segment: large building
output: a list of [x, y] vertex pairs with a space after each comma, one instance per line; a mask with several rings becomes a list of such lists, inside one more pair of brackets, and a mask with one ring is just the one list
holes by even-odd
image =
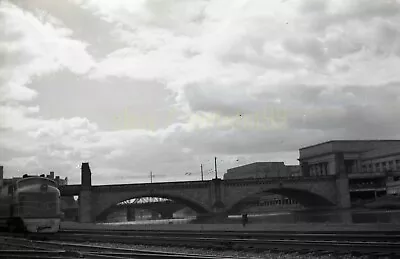
[[255, 178], [263, 178], [280, 177], [284, 177], [295, 176], [300, 175], [300, 167], [297, 165], [292, 165], [288, 166], [283, 163], [285, 162], [257, 162], [249, 164], [233, 168], [227, 170], [227, 172], [224, 176], [224, 179], [232, 179]]
[[[333, 140], [299, 149], [299, 158], [300, 166], [288, 166], [281, 162], [257, 162], [229, 169], [224, 176], [225, 179], [263, 178], [304, 176], [315, 177], [327, 175], [334, 175], [339, 165], [336, 154], [340, 153], [343, 154], [344, 172], [347, 176], [349, 180], [349, 185], [350, 197], [353, 205], [362, 204], [366, 202], [374, 200], [381, 196], [390, 195], [400, 195], [400, 140]], [[271, 204], [283, 204], [284, 198], [278, 195], [269, 195], [263, 197], [266, 203]]]
[[344, 170], [349, 179], [350, 196], [353, 203], [364, 200], [372, 200], [384, 195], [389, 194], [395, 195], [399, 193], [398, 187], [398, 183], [400, 175], [400, 140], [334, 140], [302, 148], [299, 151], [300, 155], [299, 160], [301, 167], [301, 175], [306, 176], [333, 175], [338, 165], [335, 159], [335, 154], [342, 153], [344, 157]]
[[300, 155], [299, 160], [303, 169], [301, 174], [310, 176], [321, 175], [333, 175], [335, 171], [335, 159], [334, 155], [337, 153], [343, 153], [345, 161], [345, 169], [348, 174], [360, 173], [364, 172], [365, 173], [382, 172], [389, 169], [400, 168], [400, 140], [334, 140], [307, 147], [301, 148], [299, 151]]

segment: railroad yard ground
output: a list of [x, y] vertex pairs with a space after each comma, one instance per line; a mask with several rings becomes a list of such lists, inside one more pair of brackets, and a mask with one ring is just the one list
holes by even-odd
[[[52, 242], [50, 247], [72, 251], [86, 252], [90, 249], [102, 257], [101, 253], [121, 253], [123, 249], [128, 249], [134, 253], [156, 253], [160, 255], [166, 252], [170, 255], [178, 253], [190, 256], [185, 258], [238, 258], [252, 258], [257, 259], [276, 258], [285, 259], [299, 258], [331, 259], [335, 258], [346, 259], [357, 259], [378, 258], [383, 259], [394, 258], [389, 250], [396, 251], [396, 255], [400, 256], [397, 242], [400, 230], [400, 224], [319, 224], [315, 223], [301, 224], [249, 224], [244, 227], [239, 224], [152, 224], [142, 225], [122, 224], [118, 225], [69, 222], [62, 222], [60, 233], [45, 240]], [[4, 235], [0, 240], [0, 249], [5, 251], [16, 242], [25, 245], [26, 241], [13, 241], [10, 236]], [[49, 246], [49, 242], [45, 241], [28, 241], [30, 246]], [[374, 246], [374, 242], [380, 243], [383, 235], [387, 235], [382, 240], [385, 244], [383, 250], [374, 248], [367, 244]], [[353, 238], [345, 232], [361, 232]], [[147, 257], [143, 255], [137, 258], [154, 258], [154, 254]], [[268, 231], [278, 232], [269, 236]], [[367, 235], [360, 233], [364, 232], [374, 232]], [[0, 250], [0, 258], [8, 258], [1, 255]], [[215, 230], [215, 237], [211, 233]], [[335, 233], [331, 236], [327, 232]], [[204, 237], [192, 235], [206, 235]], [[380, 239], [374, 235], [381, 235]], [[372, 252], [370, 255], [365, 249]], [[315, 240], [315, 236], [321, 236]], [[280, 238], [283, 242], [277, 242]], [[2, 248], [1, 242], [5, 244]], [[365, 251], [360, 253], [354, 251]], [[336, 249], [336, 244], [340, 244]]]
[[[319, 259], [332, 259], [336, 258], [345, 259], [366, 259], [371, 257], [365, 256], [354, 256], [347, 254], [343, 254], [327, 253], [323, 254], [313, 253], [298, 253], [294, 252], [290, 253], [282, 252], [254, 251], [221, 251], [209, 249], [184, 248], [180, 247], [179, 248], [163, 246], [143, 245], [132, 245], [113, 243], [106, 243], [86, 242], [83, 244], [87, 247], [96, 247], [100, 246], [104, 250], [110, 249], [110, 251], [116, 251], [113, 249], [128, 249], [134, 252], [143, 252], [148, 251], [151, 253], [148, 258], [177, 258], [181, 259], [186, 257], [192, 259], [209, 259], [213, 258], [224, 259], [246, 259], [250, 258], [255, 259], [269, 259], [273, 258], [286, 259], [300, 259], [304, 258]], [[9, 251], [10, 245], [2, 241], [0, 235], [0, 250], [5, 249]], [[60, 246], [64, 247], [69, 244], [77, 245], [77, 242], [63, 242]], [[0, 258], [9, 258], [10, 252], [7, 255], [0, 253]], [[86, 258], [113, 258], [112, 256], [103, 257], [83, 257]], [[131, 257], [129, 258], [147, 258], [146, 256], [142, 255], [143, 256]], [[69, 251], [79, 251], [79, 247]], [[13, 253], [12, 252], [13, 258], [20, 258]], [[152, 253], [159, 253], [159, 255], [154, 256], [151, 256]], [[24, 248], [20, 248], [17, 252], [21, 253]], [[62, 257], [45, 257], [48, 258], [64, 258]], [[23, 258], [39, 258], [41, 257], [25, 257]], [[184, 256], [174, 256], [174, 254], [182, 255]], [[46, 251], [42, 251], [41, 253], [46, 253]], [[117, 256], [115, 258], [122, 258]]]
[[380, 224], [321, 224], [316, 223], [302, 224], [249, 224], [244, 227], [239, 224], [162, 224], [158, 225], [154, 224], [143, 225], [137, 224], [136, 225], [122, 224], [117, 225], [111, 224], [98, 224], [88, 223], [66, 222], [61, 222], [61, 229], [99, 229], [138, 230], [164, 230], [187, 231], [264, 231], [297, 231], [302, 232], [335, 231], [373, 231], [377, 230], [382, 231], [400, 231], [400, 224], [388, 224], [384, 223]]
[[[316, 253], [295, 253], [297, 252], [290, 253], [284, 252], [250, 251], [219, 251], [210, 249], [188, 248], [183, 248], [181, 247], [177, 248], [165, 246], [137, 245], [132, 245], [109, 243], [89, 243], [95, 245], [99, 245], [108, 247], [128, 249], [144, 249], [154, 251], [173, 253], [183, 253], [188, 255], [195, 254], [207, 256], [211, 256], [217, 259], [227, 257], [225, 258], [246, 259], [314, 259], [369, 259], [369, 256], [353, 256], [349, 254], [343, 254], [339, 255], [334, 253], [327, 253], [323, 255]], [[378, 259], [389, 259], [389, 257], [375, 257]]]
[[[204, 231], [241, 231], [245, 232], [258, 231], [296, 231], [300, 232], [347, 231], [355, 232], [362, 231], [400, 231], [400, 224], [320, 224], [314, 223], [310, 224], [249, 224], [244, 227], [239, 224], [176, 224], [156, 225], [152, 224], [144, 225], [134, 225], [122, 224], [118, 225], [108, 224], [99, 224], [68, 222], [62, 222], [61, 228], [65, 230], [97, 230], [134, 230], [187, 231], [199, 232]], [[217, 258], [221, 258], [225, 256], [233, 258], [252, 258], [256, 259], [267, 258], [279, 258], [283, 259], [302, 258], [328, 259], [339, 258], [343, 259], [368, 258], [372, 258], [369, 256], [356, 256], [344, 253], [340, 254], [327, 252], [326, 254], [316, 253], [303, 253], [291, 252], [291, 253], [275, 251], [275, 252], [251, 250], [242, 251], [240, 250], [225, 250], [221, 251], [210, 248], [196, 248], [152, 245], [133, 245], [117, 243], [104, 243], [88, 242], [88, 244], [101, 245], [109, 247], [122, 248], [146, 249], [154, 251], [174, 252], [190, 254], [198, 254], [214, 256]], [[373, 258], [393, 258], [386, 256], [376, 256]]]

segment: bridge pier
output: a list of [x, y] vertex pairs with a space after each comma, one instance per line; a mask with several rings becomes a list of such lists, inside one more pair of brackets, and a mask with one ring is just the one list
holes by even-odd
[[221, 179], [217, 178], [210, 180], [209, 192], [210, 194], [210, 199], [212, 206], [211, 205], [212, 209], [213, 210], [208, 213], [199, 215], [196, 217], [196, 221], [203, 223], [219, 223], [224, 221], [228, 216], [228, 214], [226, 206], [223, 201], [223, 197], [225, 196], [225, 192], [223, 182]]
[[91, 191], [89, 190], [83, 190], [80, 192], [79, 205], [79, 222], [82, 223], [90, 223], [92, 222], [91, 211]]
[[155, 211], [151, 211], [151, 219], [154, 220], [158, 219], [159, 217], [159, 213]]
[[89, 223], [93, 222], [92, 211], [92, 205], [91, 184], [91, 173], [90, 168], [88, 163], [82, 163], [81, 172], [81, 185], [82, 187], [79, 196], [79, 222], [84, 223]]
[[213, 179], [210, 184], [211, 198], [213, 214], [217, 215], [218, 214], [225, 213], [226, 210], [225, 205], [223, 202], [222, 197], [224, 197], [224, 190], [223, 186], [222, 181], [221, 179]]
[[135, 211], [136, 212], [134, 207], [130, 207], [129, 205], [126, 209], [127, 221], [135, 221], [136, 219], [136, 215]]

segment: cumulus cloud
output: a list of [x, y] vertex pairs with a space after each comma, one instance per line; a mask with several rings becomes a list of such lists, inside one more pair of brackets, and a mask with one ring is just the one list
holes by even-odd
[[[30, 83], [32, 76], [39, 76], [56, 71], [63, 68], [67, 68], [76, 73], [86, 73], [91, 66], [93, 61], [89, 55], [85, 52], [85, 45], [83, 42], [69, 38], [71, 31], [62, 27], [57, 23], [57, 19], [48, 15], [47, 21], [42, 21], [33, 13], [24, 11], [19, 7], [8, 2], [3, 2], [0, 6], [0, 15], [3, 21], [1, 25], [2, 31], [0, 37], [5, 47], [0, 49], [8, 58], [4, 59], [1, 69], [3, 78], [1, 86], [2, 100], [29, 100], [35, 98], [37, 95], [36, 91], [25, 86]], [[14, 59], [15, 55], [19, 57], [16, 63]], [[15, 54], [10, 57], [10, 52]]]
[[[400, 15], [398, 1], [325, 1], [321, 0], [275, 1], [185, 1], [112, 1], [72, 0], [63, 6], [66, 11], [60, 13], [60, 6], [52, 5], [43, 0], [39, 7], [48, 13], [46, 17], [24, 5], [5, 2], [0, 5], [4, 42], [0, 47], [3, 62], [0, 75], [2, 108], [0, 129], [10, 137], [0, 142], [6, 155], [0, 161], [14, 170], [24, 167], [34, 170], [56, 169], [79, 183], [79, 164], [85, 160], [91, 163], [95, 183], [148, 181], [151, 170], [160, 181], [199, 179], [199, 164], [205, 163], [208, 179], [212, 177], [213, 157], [217, 155], [221, 173], [230, 167], [255, 161], [283, 161], [296, 164], [297, 150], [301, 147], [332, 139], [399, 138], [399, 118]], [[136, 120], [121, 127], [105, 118], [114, 117], [126, 121], [126, 109]], [[153, 127], [145, 127], [150, 117], [159, 122]], [[29, 144], [30, 148], [25, 147], [18, 151], [19, 141]], [[81, 22], [79, 26], [71, 18], [73, 14]], [[59, 90], [55, 91], [52, 85], [59, 85]]]

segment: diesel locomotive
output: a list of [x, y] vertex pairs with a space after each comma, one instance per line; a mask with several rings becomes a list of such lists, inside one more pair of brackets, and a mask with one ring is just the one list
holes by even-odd
[[9, 188], [0, 194], [0, 226], [7, 229], [11, 232], [33, 232], [54, 233], [59, 231], [62, 214], [60, 206], [60, 192], [56, 184], [53, 180], [39, 176], [25, 176], [7, 187]]

